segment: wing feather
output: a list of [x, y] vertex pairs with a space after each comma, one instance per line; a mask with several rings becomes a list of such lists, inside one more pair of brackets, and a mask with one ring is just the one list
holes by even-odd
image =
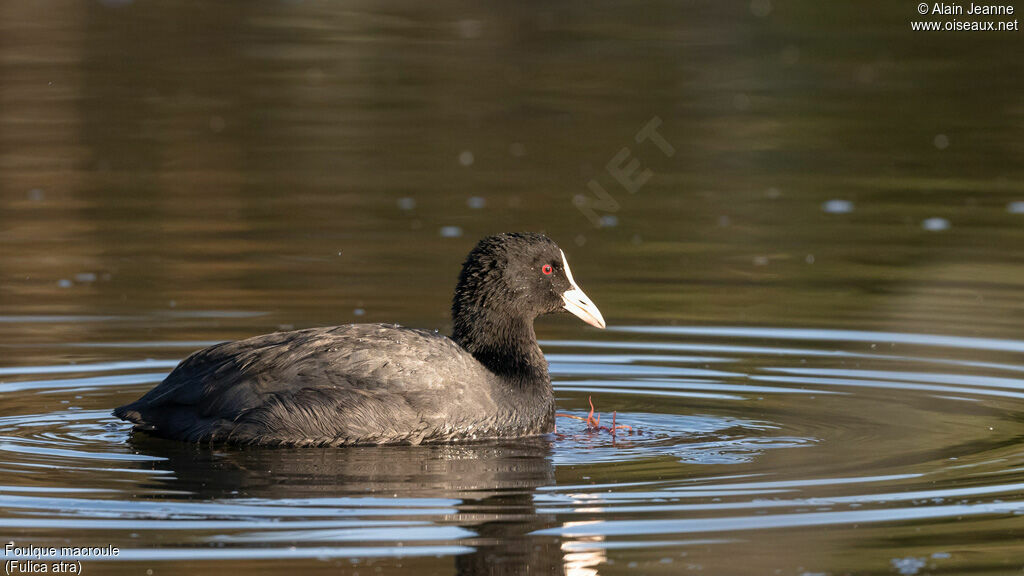
[[435, 333], [389, 325], [351, 325], [277, 333], [213, 346], [186, 357], [163, 382], [134, 403], [116, 409], [115, 414], [157, 434], [197, 441], [228, 440], [241, 443], [282, 443], [345, 444], [370, 442], [418, 442], [450, 436], [469, 414], [481, 419], [493, 417], [497, 409], [490, 388], [480, 382], [491, 382], [492, 375], [469, 354], [450, 339]]

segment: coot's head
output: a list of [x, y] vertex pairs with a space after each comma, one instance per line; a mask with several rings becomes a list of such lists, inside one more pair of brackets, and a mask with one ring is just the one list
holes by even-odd
[[456, 338], [472, 331], [504, 329], [505, 324], [525, 321], [532, 325], [533, 319], [542, 314], [564, 311], [570, 312], [592, 326], [605, 329], [606, 324], [598, 308], [576, 284], [564, 253], [552, 240], [542, 234], [524, 233], [507, 233], [485, 238], [470, 252], [461, 271], [453, 304], [453, 318]]

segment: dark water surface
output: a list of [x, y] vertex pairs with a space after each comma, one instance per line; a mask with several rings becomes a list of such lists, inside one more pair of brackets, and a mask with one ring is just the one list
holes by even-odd
[[[916, 5], [899, 2], [778, 2], [502, 3], [155, 2], [56, 0], [0, 3], [0, 537], [21, 546], [118, 546], [116, 560], [82, 560], [84, 573], [571, 574], [1010, 574], [1024, 570], [1024, 82], [1021, 33], [911, 33]], [[155, 385], [186, 354], [209, 343], [291, 328], [377, 320], [448, 330], [447, 308], [461, 259], [480, 236], [506, 230], [546, 231], [567, 250], [577, 279], [609, 320], [603, 333], [566, 316], [538, 321], [561, 411], [583, 416], [591, 396], [606, 423], [611, 411], [643, 434], [608, 436], [561, 418], [557, 435], [526, 441], [458, 446], [272, 450], [197, 447], [136, 436], [109, 411]], [[629, 194], [605, 166], [641, 162], [629, 178], [651, 177]], [[635, 137], [653, 120], [662, 141]]]

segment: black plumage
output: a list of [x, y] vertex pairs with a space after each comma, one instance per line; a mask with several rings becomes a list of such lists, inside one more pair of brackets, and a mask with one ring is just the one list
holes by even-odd
[[428, 331], [383, 324], [359, 324], [276, 333], [215, 345], [188, 356], [165, 380], [135, 402], [115, 409], [114, 414], [155, 435], [188, 441], [281, 445], [335, 445], [446, 442], [543, 434], [554, 430], [554, 400], [546, 362], [534, 336], [533, 321], [539, 315], [566, 309], [597, 327], [605, 326], [599, 311], [575, 284], [562, 251], [547, 237], [537, 234], [504, 234], [483, 239], [465, 259], [451, 307], [454, 327], [452, 338]]

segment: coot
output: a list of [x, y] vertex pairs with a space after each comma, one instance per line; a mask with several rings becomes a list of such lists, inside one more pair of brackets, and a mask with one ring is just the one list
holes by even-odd
[[355, 324], [276, 333], [212, 346], [188, 356], [162, 382], [138, 400], [116, 409], [113, 414], [154, 435], [187, 441], [271, 445], [335, 445], [451, 442], [542, 434], [554, 431], [554, 399], [546, 361], [535, 338], [534, 319], [541, 314], [567, 310], [595, 327], [606, 327], [600, 311], [575, 282], [562, 249], [543, 234], [508, 233], [482, 239], [468, 255], [458, 280], [452, 306], [453, 334], [450, 338], [431, 331], [381, 324]]

